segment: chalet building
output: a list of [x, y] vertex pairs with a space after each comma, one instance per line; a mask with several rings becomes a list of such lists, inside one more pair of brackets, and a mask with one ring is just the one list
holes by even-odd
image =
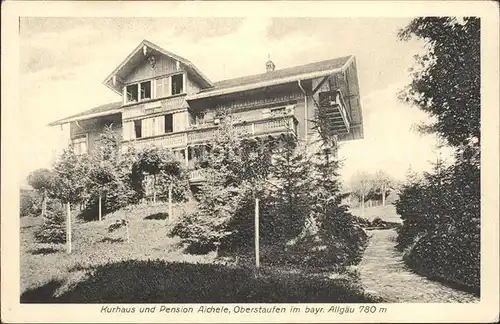
[[50, 126], [69, 124], [71, 141], [76, 154], [84, 154], [93, 150], [96, 140], [106, 125], [112, 124], [115, 130], [121, 132], [124, 146], [133, 145], [139, 149], [153, 143], [170, 148], [190, 169], [190, 180], [194, 182], [202, 180], [196, 161], [203, 153], [203, 146], [213, 135], [219, 124], [221, 111], [230, 111], [238, 130], [249, 137], [291, 135], [300, 141], [311, 143], [321, 135], [337, 141], [346, 141], [364, 138], [355, 56], [349, 56], [278, 70], [270, 59], [266, 62], [261, 74], [213, 82], [188, 60], [144, 40], [109, 75], [104, 81], [104, 85], [121, 96], [121, 101], [102, 105], [54, 122]]

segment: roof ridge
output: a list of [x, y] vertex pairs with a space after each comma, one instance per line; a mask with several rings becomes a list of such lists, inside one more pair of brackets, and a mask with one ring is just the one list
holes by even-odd
[[231, 81], [244, 78], [254, 77], [266, 75], [275, 73], [276, 72], [282, 72], [287, 70], [290, 69], [310, 66], [318, 64], [323, 64], [327, 62], [332, 61], [344, 59], [346, 59], [346, 60], [354, 56], [354, 55], [350, 54], [352, 55], [348, 55], [330, 59], [318, 61], [311, 62], [309, 63], [291, 66], [284, 68], [280, 69], [276, 69], [272, 71], [246, 75], [238, 77], [226, 79], [219, 80], [213, 82], [216, 87], [218, 83], [221, 83], [227, 81]]

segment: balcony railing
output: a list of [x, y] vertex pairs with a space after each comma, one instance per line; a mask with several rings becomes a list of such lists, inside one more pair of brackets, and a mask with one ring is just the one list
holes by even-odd
[[319, 127], [320, 135], [325, 138], [331, 138], [336, 135], [340, 134], [349, 133], [350, 129], [350, 122], [346, 104], [343, 96], [340, 90], [324, 92], [319, 92], [319, 103], [316, 103], [318, 109], [317, 122]]
[[204, 170], [202, 169], [198, 169], [194, 170], [190, 170], [189, 173], [189, 181], [192, 182], [199, 182], [203, 180], [204, 178]]
[[[178, 148], [185, 147], [189, 145], [200, 144], [210, 141], [217, 133], [219, 126], [213, 125], [208, 127], [204, 127], [168, 134], [164, 134], [152, 137], [138, 139], [132, 142], [137, 149], [153, 144], [170, 148]], [[297, 135], [297, 121], [293, 115], [284, 115], [282, 116], [275, 116], [265, 119], [243, 123], [239, 123], [235, 124], [235, 129], [242, 137], [246, 137], [268, 135], [276, 135], [282, 133]]]

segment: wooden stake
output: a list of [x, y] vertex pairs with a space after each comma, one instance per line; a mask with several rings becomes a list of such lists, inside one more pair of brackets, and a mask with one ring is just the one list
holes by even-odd
[[102, 194], [100, 189], [99, 192], [99, 221], [102, 221]]
[[71, 253], [72, 249], [71, 242], [71, 207], [69, 202], [67, 202], [67, 206], [66, 207], [67, 211], [66, 232], [67, 250], [67, 253]]
[[260, 250], [259, 237], [259, 198], [255, 198], [255, 262], [256, 268], [260, 268], [260, 253], [259, 248]]
[[166, 219], [171, 220], [172, 218], [172, 200], [172, 185], [170, 182], [168, 189], [168, 201], [169, 205], [168, 218]]
[[154, 175], [153, 178], [153, 202], [155, 205], [156, 201], [156, 175]]

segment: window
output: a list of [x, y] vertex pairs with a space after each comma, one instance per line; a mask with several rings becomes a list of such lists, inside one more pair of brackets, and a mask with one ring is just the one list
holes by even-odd
[[169, 88], [169, 77], [165, 77], [163, 78], [162, 78], [155, 80], [156, 92], [155, 97], [158, 98], [165, 97], [169, 96], [170, 93]]
[[126, 86], [126, 102], [137, 102], [138, 100], [138, 84], [132, 84], [134, 85], [130, 85]]
[[171, 114], [166, 114], [168, 115], [164, 115], [164, 132], [167, 133], [173, 132], [173, 115]]
[[151, 81], [148, 81], [140, 83], [140, 88], [141, 94], [140, 98], [141, 100], [150, 99], [152, 98], [151, 93]]
[[79, 137], [72, 140], [73, 148], [75, 154], [78, 155], [82, 155], [87, 153], [88, 152], [87, 141], [87, 136], [85, 135], [86, 136]]
[[142, 121], [140, 120], [135, 120], [134, 122], [135, 138], [141, 138], [142, 136]]
[[178, 94], [183, 93], [184, 89], [183, 88], [183, 74], [179, 74], [171, 77], [171, 95], [175, 95]]

